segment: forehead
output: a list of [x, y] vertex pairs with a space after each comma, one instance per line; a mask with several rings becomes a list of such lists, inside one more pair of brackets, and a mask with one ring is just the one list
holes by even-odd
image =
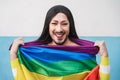
[[57, 13], [52, 19], [52, 21], [68, 21], [68, 20], [67, 16], [63, 13]]

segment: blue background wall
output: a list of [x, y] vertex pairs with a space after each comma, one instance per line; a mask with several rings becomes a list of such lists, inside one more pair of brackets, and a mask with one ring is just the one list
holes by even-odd
[[[83, 36], [79, 38], [93, 41], [100, 40], [105, 40], [109, 54], [110, 63], [111, 69], [111, 80], [116, 80], [120, 79], [119, 73], [120, 71], [120, 61], [119, 63], [120, 59], [120, 37], [83, 37]], [[9, 54], [9, 50], [8, 50], [10, 45], [15, 38], [18, 38], [16, 37], [0, 37], [0, 80], [13, 80], [11, 69], [10, 62]], [[23, 37], [26, 43], [28, 41], [32, 41], [38, 38], [36, 37]], [[99, 64], [100, 58], [100, 57], [101, 56], [97, 55], [97, 60]]]

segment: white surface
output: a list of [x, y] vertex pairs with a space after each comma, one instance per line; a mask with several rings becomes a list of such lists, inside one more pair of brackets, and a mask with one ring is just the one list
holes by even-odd
[[40, 35], [43, 28], [44, 21], [46, 13], [47, 13], [48, 9], [55, 5], [61, 4], [66, 6], [72, 11], [75, 21], [76, 29], [79, 36], [120, 36], [120, 0], [0, 0], [0, 36], [38, 36]]

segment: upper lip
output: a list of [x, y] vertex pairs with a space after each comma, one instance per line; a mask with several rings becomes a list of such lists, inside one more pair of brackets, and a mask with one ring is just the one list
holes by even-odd
[[66, 33], [62, 32], [55, 32], [55, 35], [58, 36], [62, 36]]

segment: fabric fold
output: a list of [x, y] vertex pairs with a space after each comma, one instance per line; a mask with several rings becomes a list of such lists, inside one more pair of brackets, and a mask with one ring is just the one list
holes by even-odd
[[[90, 80], [92, 79], [90, 77], [86, 77], [89, 73], [92, 74], [89, 76], [93, 76], [92, 75], [95, 74], [93, 75], [97, 77], [92, 77], [95, 78], [91, 80], [95, 80], [99, 80], [97, 76], [98, 76], [99, 71], [99, 69], [95, 67], [99, 65], [97, 64], [96, 59], [96, 55], [99, 49], [97, 46], [94, 46], [94, 42], [78, 39], [70, 39], [81, 46], [50, 46], [42, 43], [38, 41], [36, 41], [25, 43], [25, 45], [24, 46], [20, 46], [18, 52], [18, 62], [17, 62], [21, 68], [18, 68], [14, 66], [14, 70], [15, 69], [17, 70], [16, 75], [15, 77], [17, 77], [16, 80], [20, 80], [18, 79], [17, 79], [21, 73], [17, 72], [21, 70], [21, 71], [23, 76], [23, 73], [25, 78], [24, 80], [73, 80], [71, 79], [78, 80]], [[28, 75], [30, 75], [29, 79], [28, 76]], [[17, 69], [21, 69], [19, 70], [18, 71]], [[90, 73], [90, 72], [92, 71], [92, 73]], [[95, 79], [96, 78], [98, 79]]]

